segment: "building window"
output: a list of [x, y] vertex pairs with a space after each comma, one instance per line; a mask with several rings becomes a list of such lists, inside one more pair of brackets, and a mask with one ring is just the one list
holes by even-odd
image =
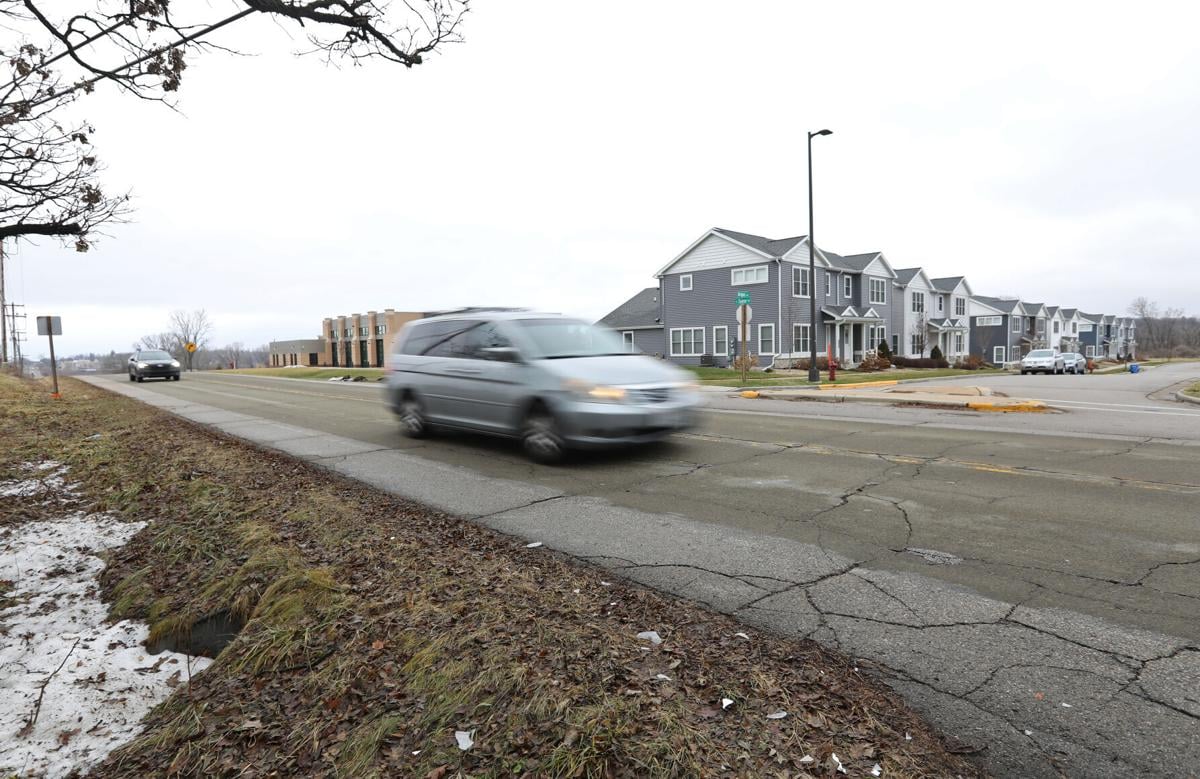
[[964, 353], [964, 335], [961, 333], [954, 333], [954, 349], [955, 353], [960, 355]]
[[713, 326], [713, 355], [728, 356], [729, 352], [728, 335], [728, 331], [726, 326]]
[[691, 291], [693, 288], [693, 278], [691, 274], [686, 274], [679, 277], [679, 287], [680, 291]]
[[773, 355], [776, 353], [775, 346], [775, 328], [774, 324], [760, 324], [758, 327], [758, 353], [761, 355]]
[[731, 283], [735, 286], [751, 284], [766, 283], [769, 279], [769, 269], [767, 265], [740, 268], [735, 268], [731, 270]]
[[853, 295], [853, 277], [846, 273], [843, 277], [843, 297], [846, 299], [851, 299]]
[[704, 353], [704, 328], [674, 328], [670, 330], [671, 340], [671, 356], [685, 357], [690, 356], [698, 356]]
[[338, 340], [338, 333], [336, 329], [331, 329], [330, 334], [330, 339], [334, 341]]
[[626, 351], [631, 352], [635, 351], [634, 336], [634, 331], [623, 331], [621, 334], [624, 347]]
[[803, 355], [811, 354], [812, 343], [811, 342], [811, 327], [807, 324], [795, 324], [793, 327], [793, 353]]
[[870, 295], [869, 302], [873, 304], [883, 304], [887, 303], [886, 296], [887, 281], [883, 279], [870, 278], [869, 283], [869, 289]]
[[1087, 345], [1085, 349], [1086, 354], [1084, 355], [1087, 357], [1095, 357], [1095, 347], [1091, 345]]
[[798, 266], [793, 266], [793, 297], [811, 297], [809, 268]]
[[1039, 317], [1036, 321], [1036, 331], [1039, 335], [1043, 335], [1045, 332], [1045, 319]]
[[1011, 320], [1012, 322], [1012, 333], [1022, 333], [1022, 317], [1016, 316], [1012, 316]]
[[1060, 330], [1060, 323], [1054, 320], [1052, 330], [1055, 335], [1059, 334]]
[[985, 326], [998, 326], [1002, 324], [1002, 317], [998, 316], [985, 316], [976, 318], [976, 326], [984, 327]]
[[1074, 322], [1072, 322], [1072, 334], [1075, 335], [1078, 333], [1078, 323]]
[[944, 312], [944, 299], [941, 295], [937, 295], [937, 305], [939, 314]]
[[368, 335], [368, 327], [362, 325], [359, 329], [359, 335], [364, 337]]
[[833, 296], [832, 288], [833, 280], [833, 274], [827, 270], [825, 273], [825, 294], [827, 298]]
[[919, 356], [923, 356], [923, 339], [921, 334], [917, 333], [912, 333], [910, 346], [911, 354]]
[[961, 317], [966, 316], [966, 299], [959, 297], [954, 298], [955, 316]]
[[1006, 361], [1006, 347], [1002, 346], [996, 346], [993, 350], [993, 364], [998, 365], [1003, 365]]
[[345, 328], [344, 333], [345, 338], [349, 338], [353, 337], [353, 328]]
[[891, 351], [895, 354], [899, 352], [899, 335], [893, 332], [892, 338], [892, 342]]
[[386, 324], [375, 325], [375, 335], [382, 335], [387, 332], [387, 328]]
[[913, 292], [911, 299], [911, 309], [913, 313], [920, 314], [925, 312], [925, 295], [921, 292]]

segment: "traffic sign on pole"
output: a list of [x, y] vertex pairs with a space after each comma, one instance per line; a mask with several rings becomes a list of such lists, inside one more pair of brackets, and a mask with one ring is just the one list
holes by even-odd
[[61, 398], [57, 377], [57, 367], [53, 337], [62, 334], [61, 318], [57, 316], [39, 316], [36, 318], [38, 334], [48, 336], [53, 387], [52, 398], [57, 400]]
[[751, 301], [750, 291], [741, 290], [736, 293], [735, 304], [739, 306], [745, 305], [749, 305]]
[[738, 322], [742, 322], [743, 321], [749, 323], [752, 319], [752, 307], [747, 304], [742, 304], [737, 307], [735, 311], [735, 316]]

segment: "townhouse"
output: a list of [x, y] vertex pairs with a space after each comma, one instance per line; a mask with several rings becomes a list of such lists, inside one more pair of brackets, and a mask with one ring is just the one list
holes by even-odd
[[[844, 255], [817, 249], [813, 276], [809, 271], [811, 243], [806, 235], [777, 239], [721, 228], [707, 230], [656, 272], [657, 286], [643, 289], [598, 322], [620, 333], [626, 349], [664, 357], [682, 365], [730, 366], [744, 350], [758, 366], [796, 367], [815, 346], [819, 356], [832, 355], [843, 367], [853, 367], [885, 342], [894, 354], [909, 357], [928, 357], [936, 345], [949, 362], [972, 354], [999, 365], [1015, 362], [1032, 349], [1053, 348], [1099, 357], [1132, 357], [1136, 340], [1133, 320], [1121, 317], [1083, 314], [1076, 309], [1031, 302], [1016, 298], [977, 295], [964, 276], [933, 277], [920, 267], [895, 269], [881, 251]], [[740, 333], [735, 298], [749, 295], [752, 317], [746, 332]], [[815, 302], [816, 320], [810, 312]]]

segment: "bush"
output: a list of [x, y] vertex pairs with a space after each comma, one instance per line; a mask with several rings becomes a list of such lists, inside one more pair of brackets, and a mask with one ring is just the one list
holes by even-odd
[[[808, 370], [811, 364], [808, 358], [796, 360], [792, 367], [797, 370]], [[828, 357], [818, 357], [817, 362], [817, 368], [821, 371], [828, 371]]]
[[876, 350], [879, 357], [890, 360], [892, 356], [892, 354], [886, 340], [880, 342]]
[[859, 364], [857, 370], [861, 372], [873, 372], [886, 369], [891, 367], [891, 362], [885, 358], [868, 353]]
[[900, 356], [896, 356], [891, 359], [891, 364], [900, 368], [945, 368], [950, 366], [946, 360], [936, 360], [931, 357], [911, 358]]
[[942, 351], [939, 346], [935, 344], [932, 349], [930, 353], [930, 359], [941, 362], [945, 361], [944, 355]]
[[983, 357], [981, 355], [973, 354], [963, 358], [958, 359], [954, 365], [955, 369], [970, 370], [977, 370], [982, 368], [985, 364]]

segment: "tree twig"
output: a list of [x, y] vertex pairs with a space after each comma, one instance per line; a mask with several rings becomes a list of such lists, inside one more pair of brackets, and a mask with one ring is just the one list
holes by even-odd
[[31, 715], [22, 729], [18, 732], [18, 736], [23, 737], [31, 732], [38, 718], [43, 700], [46, 687], [58, 672], [62, 669], [81, 639], [77, 638], [68, 651], [66, 655], [55, 670], [50, 674], [46, 678], [40, 685], [39, 692], [35, 706]]

